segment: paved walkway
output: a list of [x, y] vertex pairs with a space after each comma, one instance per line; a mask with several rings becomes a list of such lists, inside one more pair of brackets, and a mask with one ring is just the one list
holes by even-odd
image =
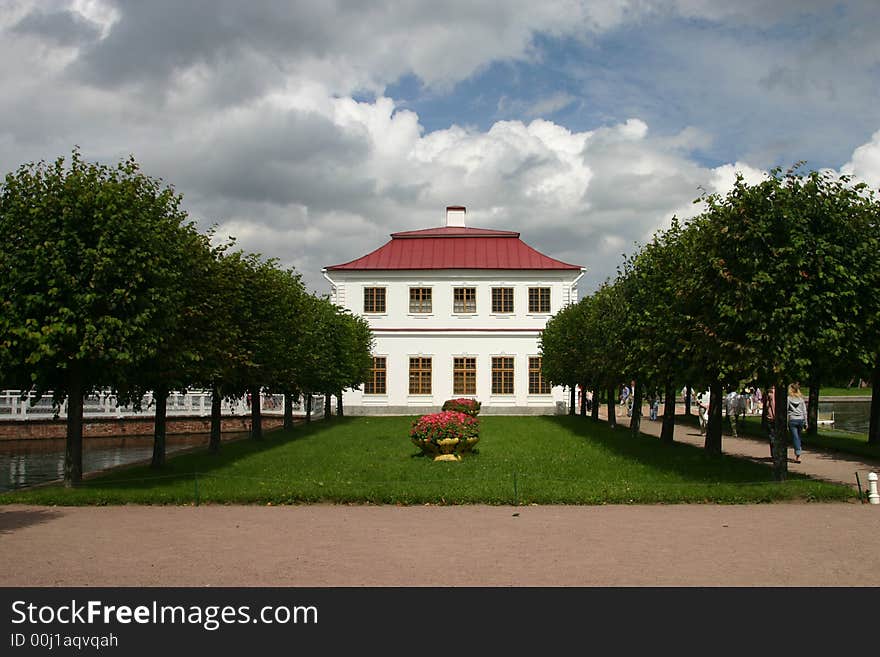
[[[867, 474], [872, 471], [880, 474], [880, 462], [836, 451], [805, 448], [802, 453], [800, 464], [794, 461], [794, 452], [790, 448], [788, 467], [790, 472], [796, 472], [833, 482], [841, 483], [857, 488], [856, 472], [858, 472], [863, 492], [867, 486]], [[722, 451], [727, 454], [746, 458], [772, 466], [769, 444], [767, 441], [755, 438], [738, 438], [725, 434], [722, 441]], [[677, 423], [675, 429], [674, 440], [703, 447], [704, 437], [700, 433], [698, 428]], [[659, 437], [662, 426], [662, 420], [652, 421], [643, 416], [640, 429], [642, 433]], [[617, 417], [618, 424], [628, 427], [631, 418], [627, 417], [622, 407], [618, 406], [619, 413]], [[608, 416], [604, 405], [600, 410], [600, 418], [604, 420]]]

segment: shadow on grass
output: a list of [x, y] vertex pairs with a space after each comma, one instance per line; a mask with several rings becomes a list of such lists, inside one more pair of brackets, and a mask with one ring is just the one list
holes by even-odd
[[[656, 437], [642, 434], [634, 438], [626, 425], [610, 428], [604, 420], [596, 422], [586, 418], [563, 416], [550, 416], [545, 419], [619, 456], [694, 483], [736, 483], [773, 482], [772, 472], [764, 464], [725, 454], [717, 455], [709, 453], [701, 447], [679, 442], [664, 443]], [[810, 480], [813, 478], [797, 473], [789, 473], [789, 479]]]
[[[289, 430], [278, 429], [265, 432], [262, 439], [241, 438], [228, 442], [222, 442], [218, 453], [211, 452], [205, 447], [194, 448], [183, 453], [170, 455], [162, 468], [155, 469], [145, 465], [122, 466], [105, 473], [94, 473], [73, 490], [104, 489], [123, 489], [127, 491], [147, 491], [165, 486], [170, 482], [191, 482], [196, 488], [198, 476], [209, 477], [241, 460], [278, 449], [294, 441], [318, 439], [322, 433], [352, 422], [353, 418], [341, 417], [328, 421], [324, 420], [300, 424]], [[32, 489], [19, 489], [24, 492]]]

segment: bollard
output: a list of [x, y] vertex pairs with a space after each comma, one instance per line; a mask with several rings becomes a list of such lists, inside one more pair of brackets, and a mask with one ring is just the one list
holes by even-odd
[[877, 505], [880, 504], [880, 493], [878, 493], [878, 475], [874, 472], [870, 472], [868, 475], [869, 488], [868, 493], [868, 503]]

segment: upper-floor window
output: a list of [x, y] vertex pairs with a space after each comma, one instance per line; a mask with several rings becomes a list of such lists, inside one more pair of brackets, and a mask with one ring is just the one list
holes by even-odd
[[507, 287], [502, 287], [500, 288], [492, 288], [492, 313], [514, 313], [513, 288]]
[[364, 313], [386, 313], [386, 289], [383, 287], [368, 287], [364, 289]]
[[529, 313], [550, 313], [551, 308], [550, 301], [550, 287], [533, 287], [529, 289]]
[[454, 296], [453, 313], [476, 313], [476, 288], [472, 287], [456, 287], [454, 290]]
[[542, 371], [542, 357], [529, 357], [529, 394], [536, 394], [545, 395], [551, 393], [551, 387], [543, 376]]
[[372, 362], [369, 377], [365, 383], [364, 394], [373, 395], [386, 394], [387, 376], [387, 364], [386, 357], [372, 357]]
[[409, 313], [430, 313], [432, 310], [432, 289], [427, 287], [411, 287], [409, 293]]

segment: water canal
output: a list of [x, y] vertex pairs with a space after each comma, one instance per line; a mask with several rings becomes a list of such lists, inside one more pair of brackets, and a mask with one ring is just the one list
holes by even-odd
[[[0, 440], [0, 491], [6, 491], [48, 482], [63, 478], [65, 449], [65, 439], [29, 439], [25, 440]], [[83, 472], [87, 474], [120, 466], [147, 461], [152, 457], [153, 436], [127, 436], [123, 437], [90, 437], [83, 440]], [[166, 453], [170, 455], [191, 448], [208, 447], [209, 434], [181, 434], [168, 436]], [[223, 433], [223, 440], [227, 441], [242, 437], [247, 434]]]

